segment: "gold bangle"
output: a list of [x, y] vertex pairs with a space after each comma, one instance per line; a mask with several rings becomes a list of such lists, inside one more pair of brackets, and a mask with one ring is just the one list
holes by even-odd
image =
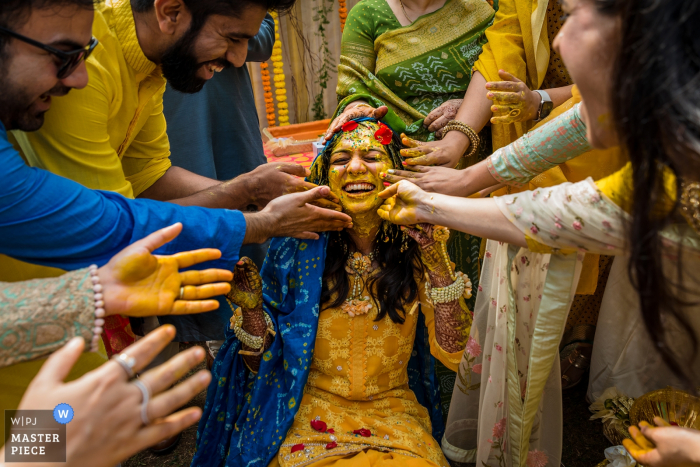
[[470, 152], [461, 157], [467, 158], [471, 157], [477, 153], [480, 142], [480, 138], [476, 132], [468, 125], [462, 122], [455, 120], [448, 123], [444, 128], [444, 135], [451, 131], [460, 131], [468, 137], [470, 141]]

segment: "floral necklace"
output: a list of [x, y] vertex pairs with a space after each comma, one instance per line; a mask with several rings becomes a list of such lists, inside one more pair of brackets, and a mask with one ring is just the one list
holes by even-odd
[[364, 255], [359, 252], [355, 252], [347, 260], [346, 265], [352, 270], [354, 274], [352, 293], [341, 306], [341, 309], [347, 313], [351, 318], [359, 315], [368, 313], [372, 308], [372, 299], [368, 296], [361, 296], [364, 284], [364, 277], [370, 272], [372, 263], [375, 256], [373, 251], [368, 255]]

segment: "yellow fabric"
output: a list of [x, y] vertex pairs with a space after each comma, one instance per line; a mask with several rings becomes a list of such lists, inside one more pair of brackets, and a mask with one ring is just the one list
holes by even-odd
[[85, 89], [72, 91], [66, 96], [53, 99], [52, 109], [45, 115], [45, 123], [40, 131], [30, 133], [12, 132], [29, 164], [72, 179], [90, 188], [117, 192], [127, 197], [137, 196], [161, 177], [170, 166], [169, 147], [162, 98], [166, 82], [157, 66], [146, 58], [138, 43], [133, 16], [129, 0], [109, 0], [95, 12], [93, 35], [101, 42], [87, 61], [89, 84]]
[[[4, 413], [4, 410], [13, 410], [18, 407], [22, 397], [29, 385], [31, 381], [39, 371], [46, 359], [40, 359], [0, 368], [0, 413]], [[66, 381], [72, 381], [95, 369], [107, 361], [107, 357], [103, 342], [100, 339], [98, 352], [94, 353], [84, 353], [72, 369]], [[0, 440], [0, 449], [4, 444], [4, 436]]]
[[[632, 210], [633, 194], [633, 171], [631, 163], [627, 163], [622, 169], [607, 177], [596, 182], [597, 187], [613, 202], [629, 214]], [[664, 199], [660, 200], [656, 209], [661, 216], [666, 215], [674, 208], [676, 202], [677, 182], [675, 175], [668, 167], [662, 167], [663, 186], [665, 193]]]
[[[391, 452], [382, 452], [370, 449], [366, 451], [362, 451], [350, 456], [332, 456], [310, 464], [310, 467], [433, 467], [437, 465], [433, 462], [425, 459], [414, 458]], [[279, 463], [276, 458], [269, 464], [269, 467], [279, 467]]]
[[[413, 392], [409, 389], [407, 367], [413, 348], [419, 310], [410, 315], [407, 310], [405, 323], [401, 325], [392, 322], [388, 315], [376, 322], [377, 310], [376, 305], [368, 314], [351, 317], [339, 308], [326, 309], [320, 313], [312, 365], [298, 412], [288, 434], [280, 433], [281, 445], [277, 460], [281, 467], [305, 465], [325, 457], [351, 453], [374, 446], [407, 456], [428, 459], [432, 462], [415, 465], [429, 465], [448, 466], [438, 443], [431, 435], [432, 429], [428, 411], [418, 403]], [[453, 371], [458, 368], [463, 351], [449, 353], [440, 348], [435, 338], [434, 311], [427, 303], [422, 285], [419, 301], [429, 335], [431, 354]], [[336, 433], [319, 433], [311, 428], [310, 422], [318, 418]], [[299, 457], [291, 452], [292, 446], [302, 443], [310, 452]], [[372, 437], [355, 436], [352, 431], [365, 428], [371, 431]], [[325, 445], [333, 441], [333, 436], [339, 445], [333, 449], [326, 449]]]
[[[474, 70], [480, 72], [487, 81], [501, 81], [497, 72], [501, 69], [507, 71], [526, 83], [530, 89], [539, 89], [547, 70], [550, 47], [545, 23], [547, 0], [499, 0], [499, 7], [494, 20], [494, 24], [485, 31], [488, 41], [474, 66]], [[528, 131], [532, 124], [527, 122], [504, 125], [492, 125], [493, 150], [495, 150], [511, 143]]]

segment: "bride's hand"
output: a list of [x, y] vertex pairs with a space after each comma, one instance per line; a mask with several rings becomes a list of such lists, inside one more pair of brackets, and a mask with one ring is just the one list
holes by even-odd
[[388, 187], [378, 195], [385, 200], [378, 210], [379, 216], [383, 219], [399, 225], [410, 225], [427, 222], [431, 222], [430, 218], [434, 208], [428, 204], [432, 196], [413, 184], [405, 180]]
[[180, 268], [185, 268], [204, 262], [221, 258], [221, 252], [216, 249], [203, 249], [179, 253], [169, 256], [152, 255], [152, 252], [177, 237], [182, 229], [182, 224], [178, 223], [160, 230], [127, 247], [115, 256], [104, 266], [97, 271], [103, 291], [104, 310], [107, 315], [118, 314], [137, 317], [163, 315], [192, 314], [218, 309], [219, 303], [215, 299], [205, 300], [229, 292], [230, 286], [225, 282], [231, 280], [232, 272], [219, 269], [179, 272]]
[[354, 103], [348, 104], [342, 113], [332, 121], [324, 137], [324, 142], [326, 142], [332, 138], [334, 134], [338, 132], [346, 122], [362, 117], [376, 118], [378, 120], [382, 118], [387, 114], [388, 110], [387, 106], [381, 106], [377, 109], [362, 101], [355, 101]]
[[457, 131], [449, 131], [441, 141], [424, 142], [418, 141], [410, 138], [404, 134], [401, 135], [403, 144], [407, 148], [400, 151], [401, 156], [405, 158], [404, 164], [406, 167], [419, 166], [439, 166], [451, 168], [456, 167], [460, 159], [466, 152], [470, 145], [470, 141], [468, 137], [462, 133]]

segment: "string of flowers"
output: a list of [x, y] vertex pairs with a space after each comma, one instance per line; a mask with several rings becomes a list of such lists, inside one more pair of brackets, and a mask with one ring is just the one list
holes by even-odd
[[275, 26], [275, 41], [273, 47], [271, 59], [273, 66], [275, 89], [275, 96], [277, 103], [277, 113], [279, 121], [279, 126], [285, 126], [289, 125], [289, 115], [286, 91], [285, 77], [283, 68], [282, 51], [282, 47], [279, 34], [280, 28], [278, 14], [274, 11], [270, 13], [274, 20]]
[[339, 0], [339, 16], [340, 20], [341, 34], [344, 30], [344, 28], [347, 16], [346, 0]]
[[333, 11], [333, 0], [320, 0], [320, 6], [313, 7], [316, 14], [312, 19], [318, 23], [318, 30], [315, 34], [321, 38], [321, 48], [320, 52], [321, 58], [321, 65], [318, 71], [318, 77], [316, 81], [320, 87], [320, 91], [314, 98], [314, 102], [312, 106], [313, 116], [314, 120], [320, 120], [326, 118], [326, 113], [324, 103], [324, 96], [330, 77], [330, 73], [335, 72], [335, 63], [329, 48], [329, 43], [326, 34], [326, 28], [330, 23], [328, 16]]
[[271, 127], [276, 126], [276, 119], [274, 109], [274, 105], [270, 78], [270, 74], [268, 68], [268, 64], [264, 62], [260, 64], [262, 81], [264, 93], [264, 97], [266, 113], [266, 117], [268, 122], [268, 126]]

